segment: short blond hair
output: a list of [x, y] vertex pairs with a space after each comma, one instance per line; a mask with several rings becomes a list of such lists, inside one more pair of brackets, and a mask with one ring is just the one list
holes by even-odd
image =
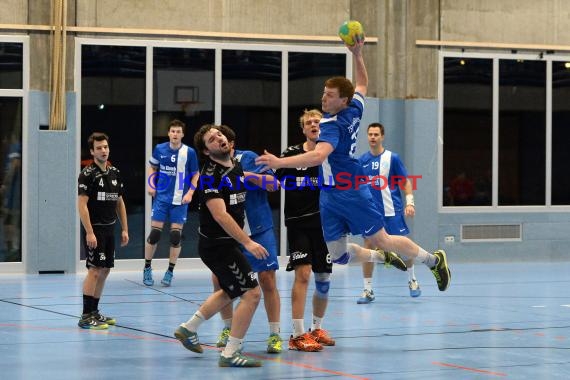
[[307, 119], [311, 117], [317, 116], [321, 119], [323, 115], [322, 114], [318, 109], [313, 109], [309, 110], [305, 109], [299, 119], [301, 129], [303, 129], [305, 119]]

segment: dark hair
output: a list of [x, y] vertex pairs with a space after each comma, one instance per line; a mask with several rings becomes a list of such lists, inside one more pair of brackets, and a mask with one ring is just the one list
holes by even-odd
[[235, 142], [236, 138], [236, 135], [234, 131], [229, 126], [225, 125], [219, 125], [221, 126], [217, 126], [217, 127], [227, 139], [229, 143]]
[[178, 127], [181, 128], [183, 133], [185, 133], [186, 124], [181, 121], [177, 119], [175, 119], [170, 122], [168, 130], [170, 131], [170, 128], [174, 127]]
[[371, 123], [368, 127], [367, 130], [368, 132], [370, 128], [380, 128], [380, 132], [383, 137], [385, 133], [385, 131], [384, 126], [381, 124], [377, 122], [373, 122], [375, 123]]
[[355, 89], [351, 81], [344, 77], [339, 76], [330, 78], [325, 81], [325, 87], [330, 88], [337, 88], [339, 92], [339, 96], [342, 98], [344, 97], [348, 98], [347, 105], [351, 102], [354, 95]]
[[204, 150], [207, 150], [206, 145], [204, 141], [204, 137], [206, 133], [212, 129], [220, 130], [221, 132], [220, 126], [213, 124], [206, 124], [201, 126], [199, 130], [195, 133], [194, 138], [194, 145], [198, 154], [201, 159], [205, 159], [206, 155], [204, 154]]
[[89, 136], [87, 141], [88, 143], [89, 149], [92, 150], [94, 149], [94, 141], [105, 141], [109, 142], [109, 138], [105, 133], [99, 132], [94, 132]]

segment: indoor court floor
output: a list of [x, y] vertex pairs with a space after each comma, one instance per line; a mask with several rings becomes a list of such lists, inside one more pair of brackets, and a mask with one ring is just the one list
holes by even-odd
[[[265, 354], [265, 343], [268, 333], [265, 311], [261, 302], [247, 335], [244, 351], [265, 361], [262, 368], [219, 368], [217, 362], [219, 352], [213, 345], [222, 326], [219, 315], [201, 325], [199, 335], [205, 349], [202, 356], [186, 350], [172, 335], [175, 328], [189, 317], [210, 293], [209, 272], [205, 270], [176, 270], [172, 288], [160, 287], [163, 265], [155, 268], [155, 287], [145, 287], [142, 283], [142, 271], [111, 271], [100, 306], [102, 313], [117, 317], [117, 324], [106, 331], [84, 330], [76, 327], [82, 301], [81, 292], [84, 275], [0, 275], [0, 379], [95, 379], [99, 380], [116, 379], [334, 379], [570, 379], [570, 276], [569, 263], [452, 264], [452, 284], [448, 291], [440, 293], [430, 272], [420, 264], [415, 268], [424, 294], [416, 299], [409, 298], [406, 274], [379, 266], [375, 272], [376, 301], [368, 305], [357, 305], [356, 300], [363, 288], [359, 266], [336, 267], [331, 286], [329, 308], [323, 324], [338, 343], [317, 353], [288, 351], [286, 347], [291, 328], [290, 292], [293, 274], [279, 270], [278, 283], [282, 299], [282, 334], [285, 350], [279, 355]], [[306, 309], [305, 327], [310, 327], [310, 300]]]

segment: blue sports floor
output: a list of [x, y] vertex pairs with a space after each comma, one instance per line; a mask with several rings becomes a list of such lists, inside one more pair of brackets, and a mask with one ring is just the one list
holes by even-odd
[[[172, 288], [142, 286], [142, 272], [111, 272], [100, 306], [103, 313], [117, 317], [118, 324], [106, 331], [83, 330], [77, 327], [77, 318], [81, 311], [81, 289], [84, 275], [0, 275], [0, 379], [114, 379], [322, 379], [570, 379], [570, 276], [569, 263], [539, 264], [452, 264], [453, 281], [448, 292], [439, 292], [429, 271], [420, 265], [415, 269], [424, 294], [413, 300], [408, 294], [406, 274], [379, 266], [375, 271], [376, 302], [368, 305], [355, 304], [363, 286], [359, 267], [335, 268], [324, 326], [337, 341], [337, 345], [316, 354], [284, 350], [280, 355], [265, 354], [265, 341], [268, 331], [264, 307], [260, 304], [246, 338], [245, 352], [265, 360], [262, 368], [218, 368], [218, 351], [213, 345], [222, 326], [218, 315], [202, 325], [199, 334], [205, 349], [202, 356], [186, 350], [172, 336], [174, 329], [189, 317], [210, 292], [209, 273], [205, 270], [176, 271]], [[277, 274], [282, 300], [282, 335], [285, 345], [291, 331], [290, 310], [290, 292], [293, 275], [282, 270]], [[306, 311], [305, 327], [310, 327], [310, 301]], [[158, 284], [162, 273], [155, 271], [155, 280]]]

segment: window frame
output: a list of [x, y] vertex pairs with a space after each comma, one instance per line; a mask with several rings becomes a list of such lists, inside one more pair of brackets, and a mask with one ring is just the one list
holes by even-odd
[[[515, 51], [510, 53], [489, 51], [483, 52], [467, 52], [455, 49], [443, 49], [439, 51], [438, 64], [438, 165], [437, 172], [438, 177], [437, 198], [439, 213], [502, 213], [506, 212], [523, 213], [570, 212], [570, 205], [552, 205], [552, 61], [570, 61], [570, 54], [547, 54], [543, 52], [531, 52], [519, 53]], [[464, 58], [491, 59], [493, 67], [492, 72], [493, 76], [492, 83], [492, 200], [490, 206], [443, 206], [443, 151], [445, 147], [443, 138], [444, 112], [444, 58]], [[498, 206], [499, 144], [499, 60], [518, 60], [516, 59], [539, 61], [546, 61], [546, 120], [545, 199], [544, 205]]]
[[28, 247], [28, 242], [24, 237], [28, 235], [28, 231], [27, 227], [28, 223], [27, 219], [28, 207], [28, 179], [26, 173], [29, 173], [28, 162], [28, 156], [24, 150], [28, 145], [28, 126], [29, 120], [28, 116], [29, 102], [30, 68], [30, 49], [29, 36], [17, 35], [0, 35], [0, 43], [22, 43], [22, 89], [0, 89], [0, 97], [13, 97], [22, 99], [22, 160], [21, 207], [20, 232], [22, 237], [20, 241], [21, 257], [21, 262], [1, 262], [2, 272], [20, 272], [24, 271], [26, 263]]

